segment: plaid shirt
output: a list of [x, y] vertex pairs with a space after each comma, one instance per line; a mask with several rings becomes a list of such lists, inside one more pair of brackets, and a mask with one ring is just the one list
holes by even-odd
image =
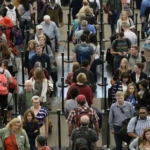
[[[69, 115], [66, 122], [70, 124], [76, 124], [76, 118], [77, 114], [76, 114], [75, 110], [72, 110]], [[90, 118], [93, 123], [94, 123], [98, 122], [99, 118], [95, 111], [95, 109], [94, 111], [91, 107], [89, 113], [91, 117], [92, 118]], [[80, 106], [82, 107], [78, 107], [78, 112], [86, 111], [88, 107], [84, 106]]]

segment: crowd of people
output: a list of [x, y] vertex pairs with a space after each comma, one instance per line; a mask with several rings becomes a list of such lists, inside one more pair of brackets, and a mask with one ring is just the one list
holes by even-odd
[[[49, 80], [55, 85], [57, 81], [57, 72], [52, 71], [57, 69], [57, 63], [55, 59], [55, 54], [58, 50], [60, 43], [60, 36], [59, 27], [63, 27], [63, 12], [60, 1], [49, 0], [49, 2], [42, 0], [37, 0], [38, 8], [36, 21], [38, 22], [35, 28], [36, 32], [30, 35], [31, 24], [33, 20], [33, 1], [22, 0], [18, 6], [14, 6], [11, 0], [4, 0], [4, 5], [0, 11], [0, 102], [2, 113], [2, 122], [5, 127], [0, 130], [0, 135], [2, 138], [2, 150], [12, 149], [21, 150], [51, 150], [47, 145], [47, 141], [49, 134], [49, 125], [50, 127], [49, 112], [52, 110], [49, 92]], [[134, 14], [131, 13], [130, 0], [125, 1], [117, 0], [107, 0], [106, 4], [106, 8], [109, 18], [110, 16], [111, 40], [110, 55], [111, 55], [113, 75], [110, 82], [112, 86], [109, 90], [109, 96], [110, 111], [108, 121], [111, 133], [115, 136], [116, 150], [122, 150], [122, 144], [123, 140], [119, 136], [123, 121], [130, 118], [127, 128], [127, 133], [131, 140], [126, 142], [129, 149], [133, 150], [138, 149], [143, 150], [150, 149], [150, 131], [148, 111], [150, 110], [150, 97], [148, 77], [146, 73], [146, 60], [137, 44], [137, 32], [134, 23]], [[99, 10], [103, 5], [97, 0], [71, 0], [69, 6], [72, 12], [73, 23], [70, 35], [70, 39], [74, 45], [72, 52], [74, 62], [72, 67], [72, 71], [67, 74], [65, 81], [69, 86], [67, 93], [65, 107], [65, 116], [68, 127], [68, 135], [70, 140], [70, 144], [73, 150], [93, 150], [97, 145], [102, 124], [102, 117], [99, 109], [93, 106], [94, 93], [97, 88], [97, 66], [103, 63], [100, 56], [100, 46], [97, 39], [98, 23], [97, 18]], [[16, 69], [16, 59], [17, 52], [16, 45], [27, 45], [24, 61], [24, 72], [29, 78], [25, 82], [23, 89], [19, 94], [17, 88], [17, 80], [15, 79]], [[141, 3], [140, 17], [142, 21], [142, 29], [145, 25], [149, 20], [150, 10], [150, 0], [143, 0]], [[13, 101], [13, 94], [17, 92], [18, 102], [18, 109], [21, 116], [21, 120], [17, 118], [12, 119]], [[141, 29], [141, 37], [145, 39], [146, 33]], [[133, 115], [139, 111], [138, 116]]]

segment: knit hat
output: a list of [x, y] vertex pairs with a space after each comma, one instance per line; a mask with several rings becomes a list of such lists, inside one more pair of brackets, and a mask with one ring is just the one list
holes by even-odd
[[86, 101], [86, 100], [85, 96], [80, 94], [81, 95], [78, 95], [75, 99], [78, 101], [76, 102]]

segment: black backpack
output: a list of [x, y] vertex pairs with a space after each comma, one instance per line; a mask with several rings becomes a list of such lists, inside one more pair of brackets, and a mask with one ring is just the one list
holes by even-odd
[[94, 15], [98, 15], [98, 6], [96, 0], [95, 0], [91, 2], [88, 0], [88, 2], [91, 9], [92, 7]]
[[91, 134], [91, 128], [83, 129], [85, 128], [79, 127], [81, 128], [76, 128], [76, 130], [74, 136], [73, 143], [74, 143], [73, 145], [73, 149], [76, 150], [80, 150], [80, 148], [84, 146], [85, 148], [86, 146], [88, 150], [92, 150]]

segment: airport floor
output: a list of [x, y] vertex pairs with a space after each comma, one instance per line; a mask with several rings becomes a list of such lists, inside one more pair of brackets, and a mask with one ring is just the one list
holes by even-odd
[[[68, 87], [64, 88], [64, 97], [62, 97], [62, 88], [61, 88], [57, 86], [61, 83], [62, 71], [62, 61], [61, 53], [64, 53], [64, 59], [68, 59], [68, 55], [67, 57], [68, 52], [67, 43], [66, 45], [64, 41], [66, 41], [67, 37], [67, 32], [68, 28], [67, 23], [67, 15], [69, 12], [68, 6], [65, 7], [62, 7], [64, 15], [64, 26], [59, 28], [60, 33], [61, 37], [61, 41], [62, 41], [60, 46], [58, 52], [55, 53], [55, 58], [57, 62], [58, 78], [58, 79], [56, 91], [56, 96], [51, 97], [52, 106], [52, 110], [49, 114], [49, 117], [53, 125], [52, 133], [49, 136], [48, 140], [48, 144], [50, 147], [54, 147], [58, 148], [58, 121], [57, 110], [60, 109], [62, 113], [62, 101], [63, 99], [65, 104], [66, 91], [67, 92]], [[98, 108], [99, 110], [103, 110], [104, 108], [104, 100], [105, 102], [104, 95], [104, 91], [105, 87], [97, 85], [97, 89], [95, 93], [94, 94], [94, 102], [93, 106]], [[64, 118], [63, 112], [60, 118], [61, 122], [61, 146], [68, 147], [69, 147], [68, 129], [65, 117]], [[106, 145], [107, 141], [107, 129], [108, 125], [107, 116], [105, 113], [103, 116], [102, 114], [103, 120], [103, 122], [101, 132], [99, 136], [98, 147], [99, 150], [101, 149], [101, 146]], [[109, 37], [111, 32], [110, 31], [110, 25], [106, 24], [104, 24], [104, 31], [103, 29], [105, 39], [109, 41], [103, 43], [103, 48], [106, 57], [106, 51], [109, 46], [110, 48], [110, 44]], [[106, 88], [107, 90], [110, 86], [110, 81], [112, 74], [110, 65], [106, 64], [108, 63], [104, 63], [104, 77], [108, 78], [107, 79], [108, 84]], [[21, 62], [20, 55], [18, 55], [16, 61], [19, 68], [19, 72], [16, 76], [17, 78], [18, 84], [22, 84], [22, 71], [21, 73], [22, 67]], [[65, 63], [64, 61], [64, 78], [66, 77], [68, 73], [72, 70], [72, 63]], [[97, 68], [98, 82], [99, 84], [102, 80], [102, 66], [98, 66]], [[147, 68], [146, 72], [149, 74], [150, 69], [149, 66], [149, 52], [144, 52], [147, 60]], [[70, 48], [70, 51], [69, 60], [72, 60], [72, 54], [73, 44], [71, 43], [69, 44]], [[110, 133], [110, 145], [111, 145], [115, 146], [114, 139], [114, 138]], [[107, 23], [107, 16], [104, 12], [104, 23]], [[23, 49], [23, 46], [19, 46], [18, 49], [20, 53]], [[142, 42], [141, 40], [140, 45], [141, 50], [142, 50], [142, 46], [143, 40]], [[19, 92], [21, 92], [23, 87], [19, 87]], [[135, 10], [135, 12], [139, 14], [139, 10]], [[29, 79], [27, 75], [25, 75], [25, 79]], [[138, 16], [138, 22], [140, 23], [139, 15]], [[139, 23], [138, 26], [139, 31], [140, 29], [140, 25]], [[124, 150], [128, 149], [124, 145]], [[31, 35], [33, 32], [33, 30], [31, 30]], [[13, 115], [14, 118], [17, 115]], [[15, 114], [15, 109], [13, 113]]]

